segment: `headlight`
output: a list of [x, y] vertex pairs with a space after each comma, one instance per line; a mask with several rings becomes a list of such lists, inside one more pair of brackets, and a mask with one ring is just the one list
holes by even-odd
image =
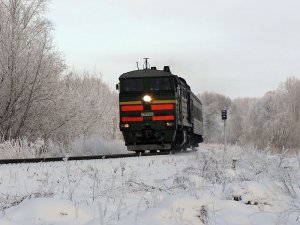
[[168, 127], [174, 127], [175, 126], [174, 122], [167, 122], [166, 125]]
[[151, 102], [152, 98], [150, 97], [152, 96], [146, 95], [143, 97], [143, 101], [147, 102]]
[[121, 128], [129, 128], [131, 126], [128, 124], [121, 124]]

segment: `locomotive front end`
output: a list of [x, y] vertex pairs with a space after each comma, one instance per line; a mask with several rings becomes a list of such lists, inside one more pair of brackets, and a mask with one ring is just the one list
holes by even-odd
[[119, 92], [120, 128], [123, 135], [127, 149], [131, 151], [142, 152], [146, 150], [155, 151], [153, 150], [170, 151], [176, 135], [176, 102], [175, 81], [174, 76], [170, 72], [153, 69], [146, 69], [133, 71], [123, 74], [119, 78], [120, 82], [118, 86]]

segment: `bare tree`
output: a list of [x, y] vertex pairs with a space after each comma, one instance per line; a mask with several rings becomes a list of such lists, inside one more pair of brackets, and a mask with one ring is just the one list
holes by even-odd
[[112, 139], [117, 136], [116, 129], [118, 129], [118, 104], [117, 93], [110, 90], [107, 84], [102, 81], [99, 74], [92, 74], [86, 71], [84, 74], [78, 73], [70, 72], [59, 81], [60, 86], [59, 91], [59, 98], [56, 99], [56, 106], [51, 111], [51, 116], [49, 116], [51, 123], [44, 123], [40, 129], [43, 135], [42, 136], [47, 138], [51, 137], [59, 140], [65, 142], [80, 136], [88, 137], [94, 135], [100, 136], [106, 139]]
[[0, 93], [2, 97], [0, 101], [0, 130], [5, 139], [10, 138], [15, 138], [21, 135], [25, 135], [31, 127], [27, 127], [32, 119], [38, 114], [39, 103], [53, 100], [55, 91], [54, 90], [59, 77], [64, 68], [63, 61], [58, 52], [54, 50], [50, 33], [51, 29], [51, 25], [49, 21], [43, 17], [46, 8], [47, 0], [0, 0], [0, 72], [1, 76], [0, 83]]

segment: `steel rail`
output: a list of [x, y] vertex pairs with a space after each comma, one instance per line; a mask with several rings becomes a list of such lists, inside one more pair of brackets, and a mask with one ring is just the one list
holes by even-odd
[[192, 151], [182, 152], [176, 152], [170, 151], [172, 152], [165, 152], [147, 153], [143, 153], [135, 154], [137, 153], [117, 154], [100, 155], [84, 156], [72, 156], [66, 157], [68, 156], [62, 157], [52, 157], [36, 158], [32, 158], [12, 159], [0, 159], [0, 165], [11, 164], [20, 164], [31, 163], [48, 162], [52, 162], [73, 161], [85, 160], [106, 159], [123, 158], [136, 157], [145, 156], [166, 155], [180, 153], [187, 153]]

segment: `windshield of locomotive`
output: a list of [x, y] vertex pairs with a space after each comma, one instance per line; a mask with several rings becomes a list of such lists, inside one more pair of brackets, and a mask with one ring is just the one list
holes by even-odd
[[161, 78], [150, 78], [149, 85], [149, 90], [154, 91], [167, 91], [174, 90], [174, 81], [173, 79], [168, 77], [167, 78], [163, 78], [159, 77]]
[[142, 78], [135, 78], [133, 79], [123, 79], [121, 82], [121, 91], [124, 92], [131, 92], [140, 91], [144, 91], [144, 87], [143, 80]]
[[[154, 91], [169, 91], [174, 90], [174, 79], [169, 77], [160, 77], [158, 78], [146, 78], [145, 80], [142, 78], [136, 78], [122, 79], [121, 82], [121, 92], [138, 92], [147, 90]], [[146, 86], [143, 85], [146, 84]]]

